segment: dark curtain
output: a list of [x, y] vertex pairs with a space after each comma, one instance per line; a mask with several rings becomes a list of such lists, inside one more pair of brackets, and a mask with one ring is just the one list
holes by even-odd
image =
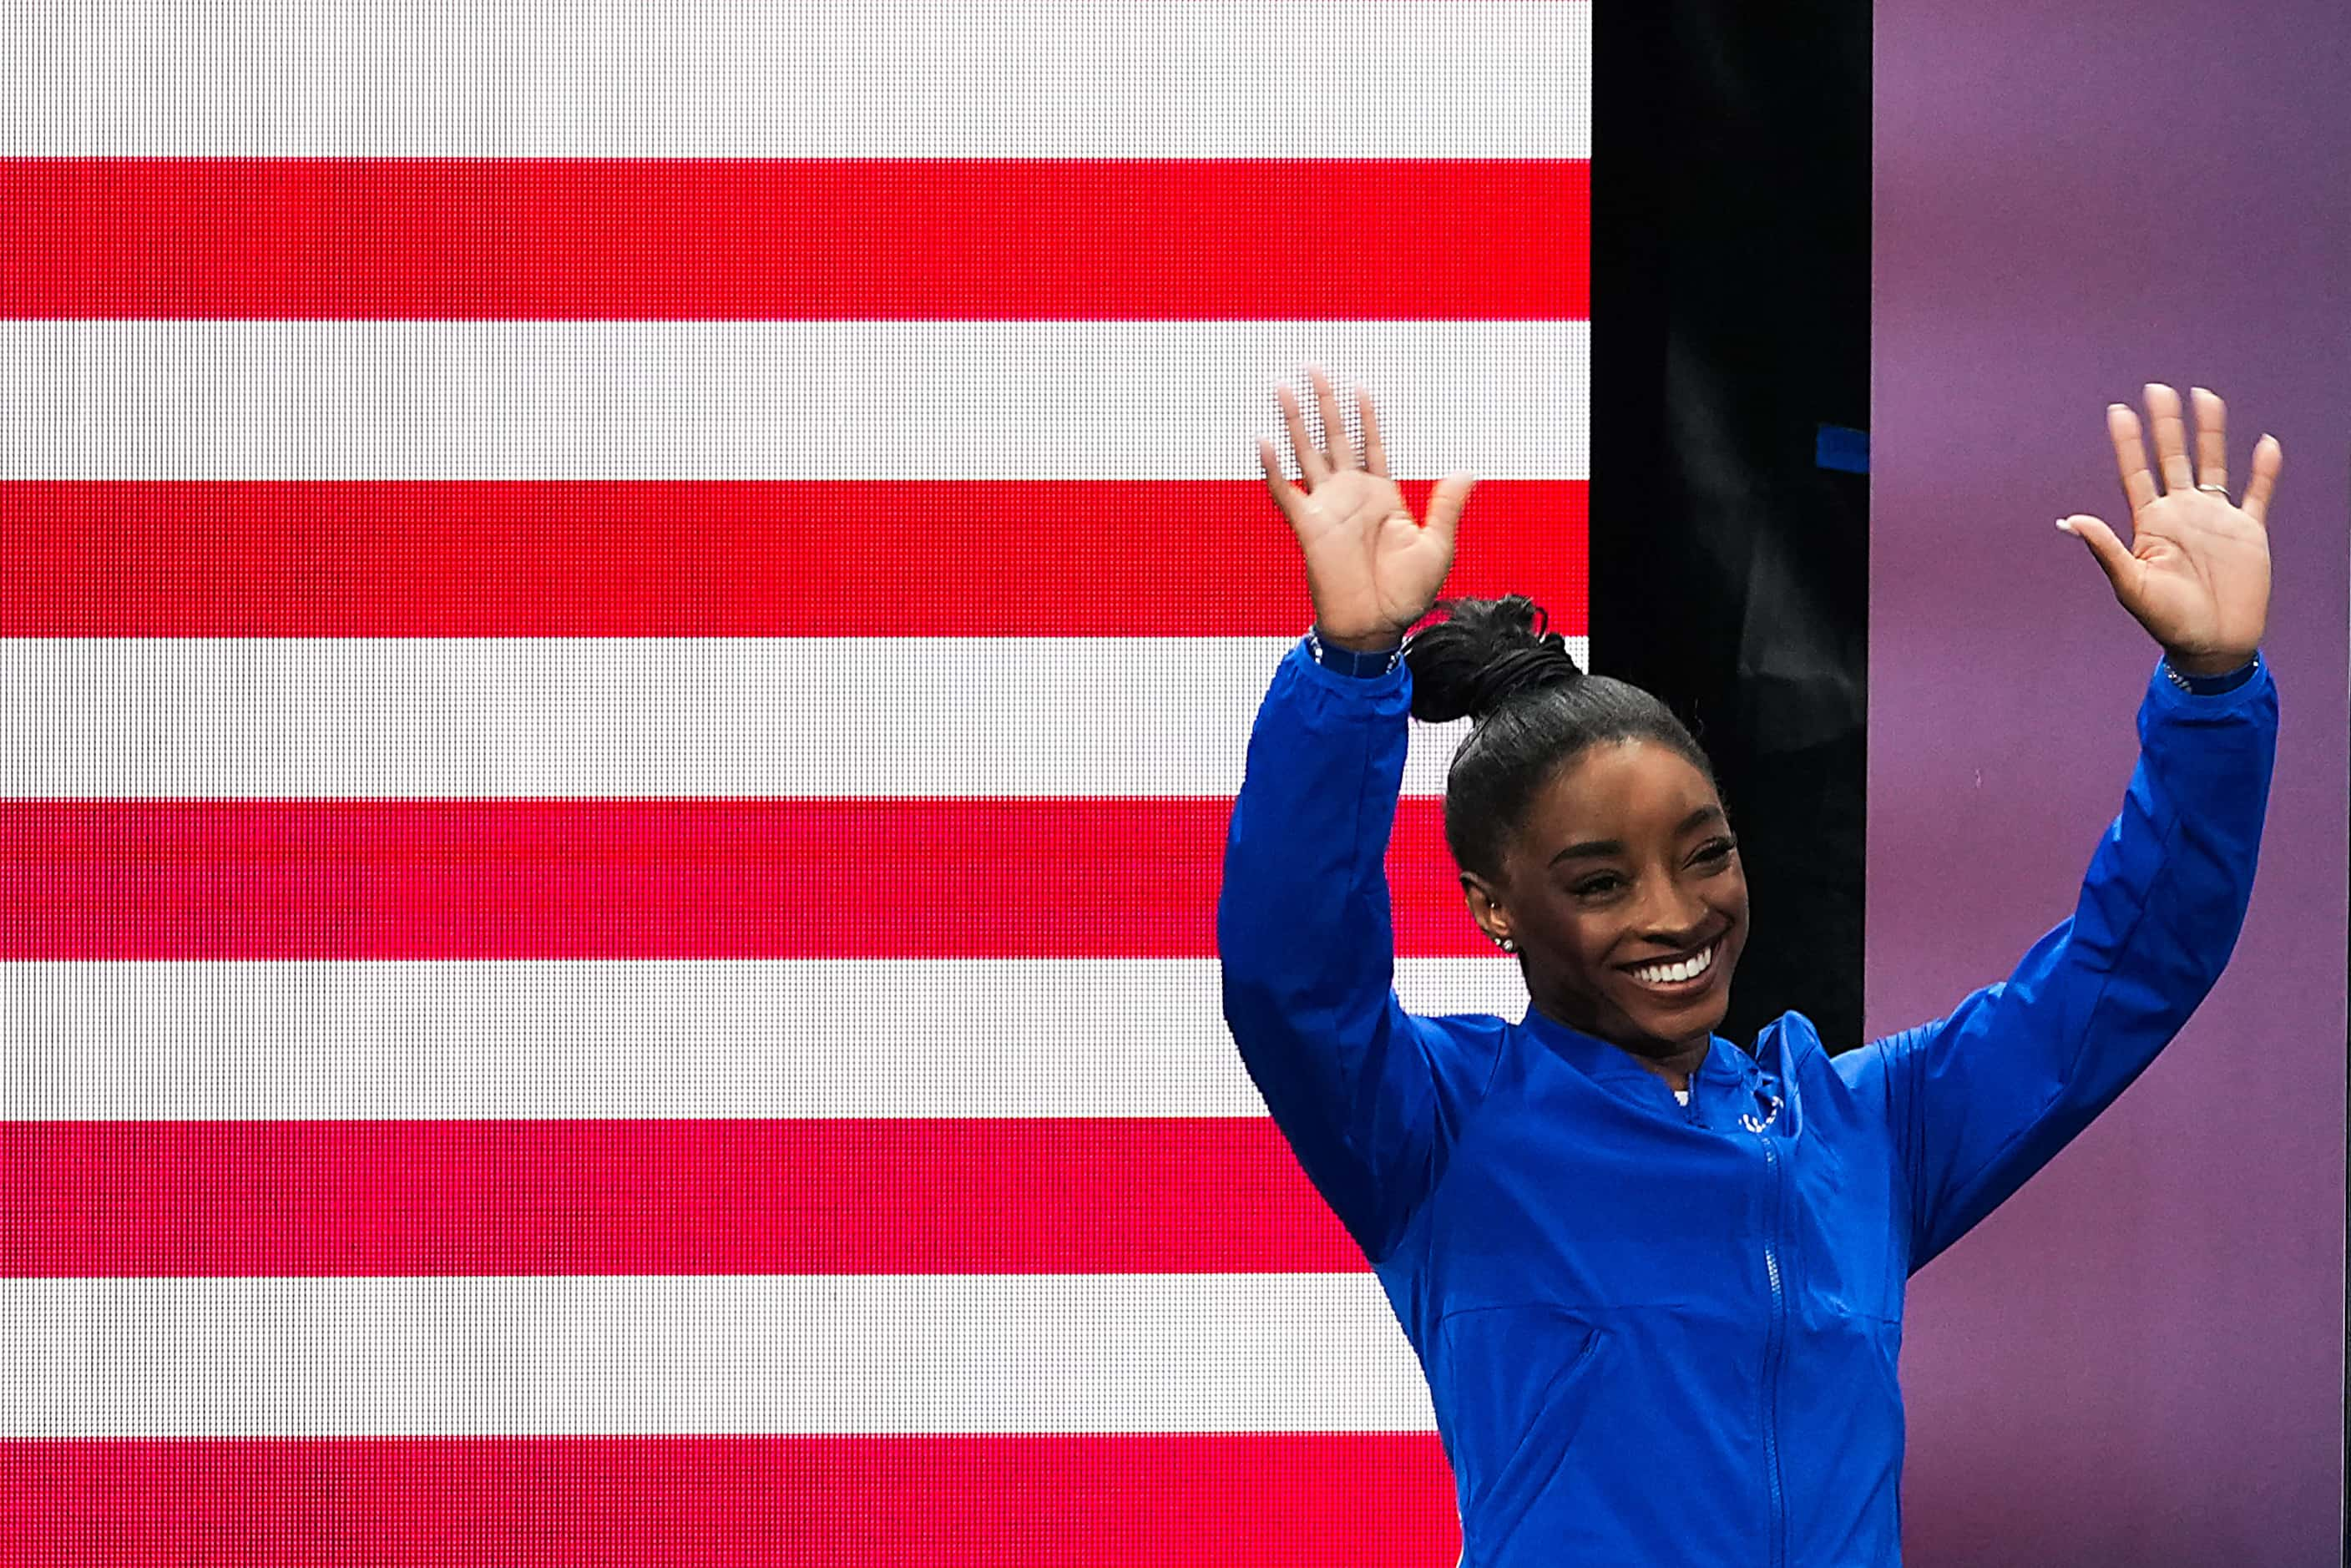
[[1841, 0], [1760, 7], [1702, 0], [1597, 0], [1594, 16], [1591, 632], [1594, 669], [1654, 690], [1690, 723], [1714, 763], [1750, 881], [1752, 925], [1722, 1034], [1742, 1043], [1785, 1009], [1806, 1013], [1834, 1051], [1860, 1043], [1866, 693], [1868, 316], [1870, 286], [1870, 19], [1867, 6]]

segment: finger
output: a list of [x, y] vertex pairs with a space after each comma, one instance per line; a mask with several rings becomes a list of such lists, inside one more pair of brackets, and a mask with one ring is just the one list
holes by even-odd
[[2225, 430], [2226, 412], [2224, 401], [2206, 388], [2193, 387], [2190, 393], [2196, 425], [2197, 486], [2218, 486], [2224, 494], [2228, 486]]
[[1297, 498], [1303, 495], [1282, 473], [1279, 455], [1274, 444], [1270, 438], [1260, 436], [1258, 442], [1259, 453], [1273, 498], [1287, 517], [1293, 514]]
[[2153, 474], [2149, 471], [2138, 418], [2129, 405], [2118, 402], [2108, 405], [2107, 422], [2124, 491], [2134, 517], [2158, 497], [2158, 489]]
[[2282, 465], [2282, 446], [2273, 435], [2264, 434], [2255, 446], [2252, 460], [2252, 476], [2240, 507], [2265, 528], [2267, 510]]
[[2158, 464], [2166, 494], [2192, 488], [2195, 482], [2187, 452], [2186, 428], [2177, 391], [2163, 383], [2147, 383], [2143, 392], [2148, 411]]
[[1309, 490], [1320, 484], [1329, 472], [1320, 452], [1309, 439], [1299, 400], [1294, 391], [1285, 383], [1277, 383], [1276, 394], [1284, 414], [1286, 427], [1304, 480]]
[[1335, 392], [1328, 378], [1318, 368], [1312, 373], [1331, 461], [1335, 469], [1348, 469], [1357, 466], [1356, 457], [1341, 415]]
[[1365, 447], [1364, 464], [1369, 472], [1384, 477], [1387, 476], [1386, 461], [1371, 397], [1367, 389], [1359, 387], [1358, 393]]
[[1476, 476], [1464, 473], [1447, 476], [1432, 489], [1424, 530], [1433, 536], [1448, 554], [1454, 549], [1458, 524], [1469, 495], [1479, 481]]
[[2121, 601], [2129, 604], [2126, 584], [2135, 580], [2140, 565], [2103, 520], [2088, 515], [2075, 515], [2058, 519], [2056, 527], [2083, 539]]

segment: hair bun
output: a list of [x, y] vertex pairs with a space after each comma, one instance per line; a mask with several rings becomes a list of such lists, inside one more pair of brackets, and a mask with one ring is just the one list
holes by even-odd
[[1405, 655], [1413, 681], [1412, 715], [1426, 722], [1441, 724], [1467, 715], [1479, 720], [1516, 695], [1581, 678], [1583, 672], [1567, 650], [1562, 634], [1547, 631], [1548, 613], [1524, 595], [1511, 594], [1497, 600], [1465, 599], [1439, 601], [1448, 617], [1424, 629], [1410, 638]]

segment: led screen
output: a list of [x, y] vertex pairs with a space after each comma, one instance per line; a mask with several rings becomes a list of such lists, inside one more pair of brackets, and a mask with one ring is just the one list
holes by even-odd
[[[1311, 615], [1296, 549], [1257, 467], [1279, 378], [1369, 387], [1407, 501], [1453, 470], [1478, 473], [1449, 593], [1529, 592], [1584, 652], [1591, 45], [1584, 4], [1415, 0], [948, 5], [331, 7], [84, 0], [12, 38], [0, 228], [10, 780], [0, 811], [8, 996], [0, 1416], [12, 1562], [983, 1564], [1450, 1563], [1459, 1530], [1425, 1382], [1375, 1280], [1275, 1132], [1219, 1018], [1213, 919], [1226, 819], [1259, 696]], [[1391, 858], [1401, 994], [1418, 1011], [1522, 1012], [1520, 983], [1465, 914], [1437, 813], [1455, 727], [1416, 731]]]

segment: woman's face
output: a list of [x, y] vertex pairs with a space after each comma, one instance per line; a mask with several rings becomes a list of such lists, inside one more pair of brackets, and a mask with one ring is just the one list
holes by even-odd
[[1672, 1056], [1706, 1041], [1726, 1015], [1730, 978], [1748, 931], [1748, 900], [1742, 868], [1719, 798], [1702, 772], [1673, 749], [1650, 740], [1598, 743], [1581, 753], [1537, 795], [1507, 856], [1499, 886], [1465, 875], [1471, 908], [1489, 935], [1510, 936], [1524, 951], [1531, 998], [1544, 1013], [1648, 1059]]

